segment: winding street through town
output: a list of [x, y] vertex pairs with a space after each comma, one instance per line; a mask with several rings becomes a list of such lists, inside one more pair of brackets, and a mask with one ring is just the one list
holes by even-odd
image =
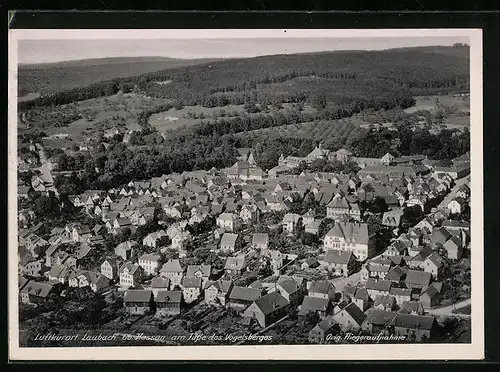
[[470, 298], [459, 302], [445, 307], [437, 308], [432, 309], [428, 311], [429, 314], [436, 315], [446, 315], [451, 316], [466, 317], [470, 317], [470, 314], [468, 314], [454, 313], [454, 311], [464, 308], [471, 305], [471, 300]]
[[467, 184], [469, 183], [468, 178], [469, 177], [462, 177], [462, 178], [455, 180], [455, 184], [448, 194], [447, 194], [439, 204], [437, 208], [439, 209], [443, 208], [447, 208], [449, 203], [456, 197], [456, 194], [458, 190], [462, 185]]
[[39, 152], [39, 154], [41, 165], [39, 168], [41, 175], [42, 179], [50, 184], [50, 185], [49, 189], [55, 193], [57, 195], [59, 194], [58, 193], [56, 189], [53, 185], [54, 181], [52, 174], [52, 165], [50, 161], [48, 160], [44, 150], [43, 146], [39, 144], [36, 144], [37, 148]]

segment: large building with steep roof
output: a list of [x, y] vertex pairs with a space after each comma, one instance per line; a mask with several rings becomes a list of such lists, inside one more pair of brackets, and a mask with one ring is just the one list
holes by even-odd
[[324, 241], [324, 248], [327, 250], [339, 250], [352, 252], [358, 260], [363, 261], [368, 258], [372, 257], [375, 253], [375, 247], [374, 234], [370, 232], [367, 224], [355, 222], [337, 222], [325, 236]]

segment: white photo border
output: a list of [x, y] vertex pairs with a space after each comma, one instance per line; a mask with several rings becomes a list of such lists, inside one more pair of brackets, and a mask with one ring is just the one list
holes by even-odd
[[[482, 33], [481, 29], [443, 29], [273, 29], [269, 30], [221, 29], [129, 30], [125, 29], [103, 30], [19, 29], [9, 30], [8, 61], [8, 196], [9, 222], [8, 273], [9, 357], [11, 361], [32, 360], [196, 360], [415, 360], [441, 360], [484, 359], [484, 306], [483, 178]], [[301, 345], [223, 346], [103, 347], [45, 348], [20, 348], [19, 343], [17, 250], [17, 88], [18, 40], [75, 39], [226, 39], [251, 38], [363, 38], [386, 37], [396, 38], [413, 37], [468, 37], [470, 42], [471, 140], [471, 300], [471, 344], [443, 344]]]

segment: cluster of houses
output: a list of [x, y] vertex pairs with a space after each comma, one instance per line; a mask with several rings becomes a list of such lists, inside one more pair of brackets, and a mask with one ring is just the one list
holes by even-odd
[[[132, 315], [154, 313], [158, 316], [174, 316], [180, 314], [184, 306], [191, 306], [202, 300], [208, 305], [230, 308], [265, 328], [297, 307], [299, 316], [318, 315], [321, 320], [309, 333], [310, 342], [324, 343], [328, 334], [337, 330], [362, 330], [377, 333], [382, 329], [398, 335], [410, 335], [420, 339], [431, 336], [435, 326], [434, 318], [424, 313], [440, 303], [443, 290], [444, 255], [451, 260], [459, 260], [470, 241], [470, 227], [468, 222], [453, 220], [448, 216], [462, 213], [470, 197], [470, 187], [463, 185], [445, 210], [432, 208], [437, 200], [449, 193], [460, 174], [444, 171], [421, 156], [395, 158], [389, 153], [381, 159], [357, 159], [345, 148], [332, 153], [318, 145], [306, 158], [281, 157], [278, 166], [265, 173], [256, 165], [253, 152], [225, 170], [197, 171], [166, 175], [144, 181], [132, 181], [118, 188], [107, 190], [89, 190], [69, 198], [74, 207], [82, 207], [89, 215], [103, 221], [91, 228], [81, 224], [68, 224], [45, 233], [43, 223], [19, 230], [19, 267], [21, 300], [27, 304], [39, 304], [59, 286], [87, 287], [99, 294], [118, 287], [124, 294], [124, 309]], [[292, 236], [300, 227], [310, 234], [319, 235], [322, 220], [312, 208], [302, 215], [290, 212], [292, 203], [307, 196], [326, 208], [326, 217], [335, 223], [323, 236], [322, 253], [299, 260], [296, 255], [283, 253], [270, 246], [269, 233], [253, 233], [249, 241], [244, 239], [244, 230], [261, 219], [267, 213], [284, 212], [280, 225], [284, 233]], [[210, 236], [217, 242], [215, 252], [225, 260], [223, 269], [217, 270], [208, 264], [182, 266], [188, 245], [194, 240], [192, 225], [204, 223], [208, 218], [216, 223]], [[159, 221], [159, 228], [145, 236], [142, 241], [126, 240], [114, 247], [114, 256], [104, 257], [95, 271], [82, 269], [80, 264], [96, 247], [105, 242], [105, 234], [120, 235], [127, 230], [132, 232], [154, 220]], [[382, 224], [393, 229], [395, 238], [381, 255], [376, 251], [375, 235], [362, 213], [360, 203], [383, 199], [390, 210], [382, 215]], [[358, 162], [364, 168], [356, 175], [305, 172], [292, 176], [289, 171], [304, 162], [308, 163], [321, 158]], [[399, 234], [404, 206], [419, 206], [427, 216], [403, 234]], [[273, 274], [271, 281], [257, 280], [246, 286], [234, 284], [246, 271], [268, 265]], [[318, 272], [328, 273], [328, 277], [348, 277], [358, 272], [362, 280], [357, 286], [346, 286], [339, 294], [331, 280], [314, 278]], [[33, 183], [19, 198], [29, 197], [30, 190], [41, 191], [40, 180]], [[162, 253], [172, 249], [181, 257], [164, 262]], [[149, 247], [152, 252], [138, 256], [139, 246]], [[19, 221], [29, 221], [31, 216], [20, 217]], [[291, 266], [295, 275], [285, 275]], [[31, 280], [44, 275], [46, 281]], [[65, 242], [77, 248], [69, 251]], [[465, 161], [454, 166], [468, 167]]]

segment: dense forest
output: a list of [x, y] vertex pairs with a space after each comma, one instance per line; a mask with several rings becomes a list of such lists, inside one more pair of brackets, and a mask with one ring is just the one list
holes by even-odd
[[347, 146], [351, 151], [361, 157], [370, 157], [379, 158], [389, 152], [395, 156], [424, 154], [431, 159], [441, 160], [442, 159], [452, 159], [461, 155], [470, 150], [470, 132], [445, 129], [440, 131], [439, 134], [433, 134], [425, 129], [417, 129], [413, 131], [404, 126], [399, 126], [397, 131], [382, 130], [380, 131], [372, 131], [365, 135], [361, 135], [357, 138], [352, 138], [348, 141]]
[[[267, 56], [254, 58], [227, 60], [170, 69], [129, 78], [118, 78], [43, 97], [19, 104], [25, 115], [45, 118], [49, 126], [62, 125], [75, 118], [47, 115], [51, 106], [133, 90], [163, 100], [137, 113], [135, 120], [143, 130], [131, 134], [128, 145], [121, 142], [123, 135], [108, 140], [98, 135], [95, 145], [95, 151], [70, 155], [63, 153], [57, 155], [59, 169], [80, 171], [78, 176], [56, 178], [56, 186], [62, 194], [75, 194], [87, 189], [105, 189], [119, 185], [131, 179], [145, 179], [170, 173], [232, 166], [238, 157], [237, 147], [253, 148], [258, 165], [267, 170], [277, 165], [280, 155], [305, 156], [321, 141], [325, 147], [333, 151], [345, 146], [359, 157], [380, 157], [390, 151], [394, 156], [424, 154], [433, 159], [450, 159], [469, 151], [469, 133], [443, 129], [439, 134], [433, 134], [426, 129], [411, 130], [404, 122], [405, 116], [393, 115], [397, 130], [365, 130], [358, 125], [355, 117], [378, 112], [399, 112], [415, 103], [412, 94], [424, 90], [427, 94], [468, 90], [468, 46], [406, 49], [370, 52], [364, 51]], [[243, 103], [247, 114], [204, 121], [160, 134], [147, 123], [152, 114], [187, 105], [224, 106], [230, 103]], [[315, 169], [338, 169], [338, 164], [315, 164]], [[293, 103], [284, 109], [283, 103]]]
[[[135, 88], [153, 97], [178, 100], [182, 105], [196, 105], [223, 106], [233, 101], [240, 102], [255, 95], [261, 94], [266, 103], [286, 99], [293, 102], [317, 101], [326, 105], [340, 103], [348, 96], [350, 101], [359, 97], [364, 88], [368, 92], [362, 99], [372, 100], [390, 92], [402, 101], [401, 105], [406, 105], [410, 93], [431, 94], [437, 92], [467, 90], [469, 84], [468, 47], [441, 47], [463, 50], [459, 57], [453, 54], [447, 55], [423, 48], [380, 51], [358, 51], [266, 56], [253, 58], [225, 60], [197, 65], [169, 69], [126, 78], [113, 79], [19, 103], [20, 110], [36, 106], [58, 105], [115, 93], [119, 90], [128, 91]], [[336, 85], [353, 91], [339, 92]], [[316, 79], [320, 79], [321, 89], [315, 89]], [[328, 85], [334, 86], [322, 93]], [[169, 84], [158, 84], [163, 81], [169, 81]], [[286, 95], [283, 92], [286, 85]]]
[[51, 94], [111, 79], [127, 77], [153, 72], [164, 69], [210, 62], [212, 60], [202, 59], [196, 59], [190, 60], [155, 57], [131, 58], [126, 57], [122, 58], [112, 58], [92, 59], [77, 61], [68, 61], [53, 63], [25, 65], [20, 65], [18, 69], [18, 95], [21, 97], [29, 93], [38, 93], [42, 95]]
[[[231, 133], [222, 136], [197, 134], [195, 128], [189, 128], [182, 131], [175, 131], [166, 136], [162, 136], [152, 128], [146, 128], [141, 132], [137, 132], [131, 140], [133, 146], [128, 146], [124, 143], [111, 141], [111, 145], [106, 149], [102, 144], [97, 147], [96, 151], [69, 155], [62, 152], [57, 157], [59, 170], [82, 170], [79, 178], [75, 173], [70, 177], [57, 177], [55, 183], [61, 194], [77, 194], [86, 189], [106, 189], [123, 184], [132, 179], [147, 179], [174, 172], [180, 173], [197, 169], [223, 168], [233, 165], [238, 156], [237, 147], [253, 147], [258, 166], [266, 170], [276, 166], [280, 155], [306, 156], [318, 143], [309, 138], [298, 138], [278, 131], [270, 135], [260, 132], [248, 137], [238, 137]], [[442, 130], [437, 136], [422, 128], [412, 131], [401, 126], [397, 131], [373, 131], [369, 133], [354, 131], [339, 144], [352, 150], [359, 157], [381, 157], [387, 152], [391, 152], [394, 156], [424, 154], [433, 159], [451, 159], [469, 151], [470, 135], [468, 131]], [[314, 169], [326, 171], [338, 168], [338, 164], [324, 162], [314, 165]], [[353, 164], [348, 164], [347, 169], [354, 169]]]

